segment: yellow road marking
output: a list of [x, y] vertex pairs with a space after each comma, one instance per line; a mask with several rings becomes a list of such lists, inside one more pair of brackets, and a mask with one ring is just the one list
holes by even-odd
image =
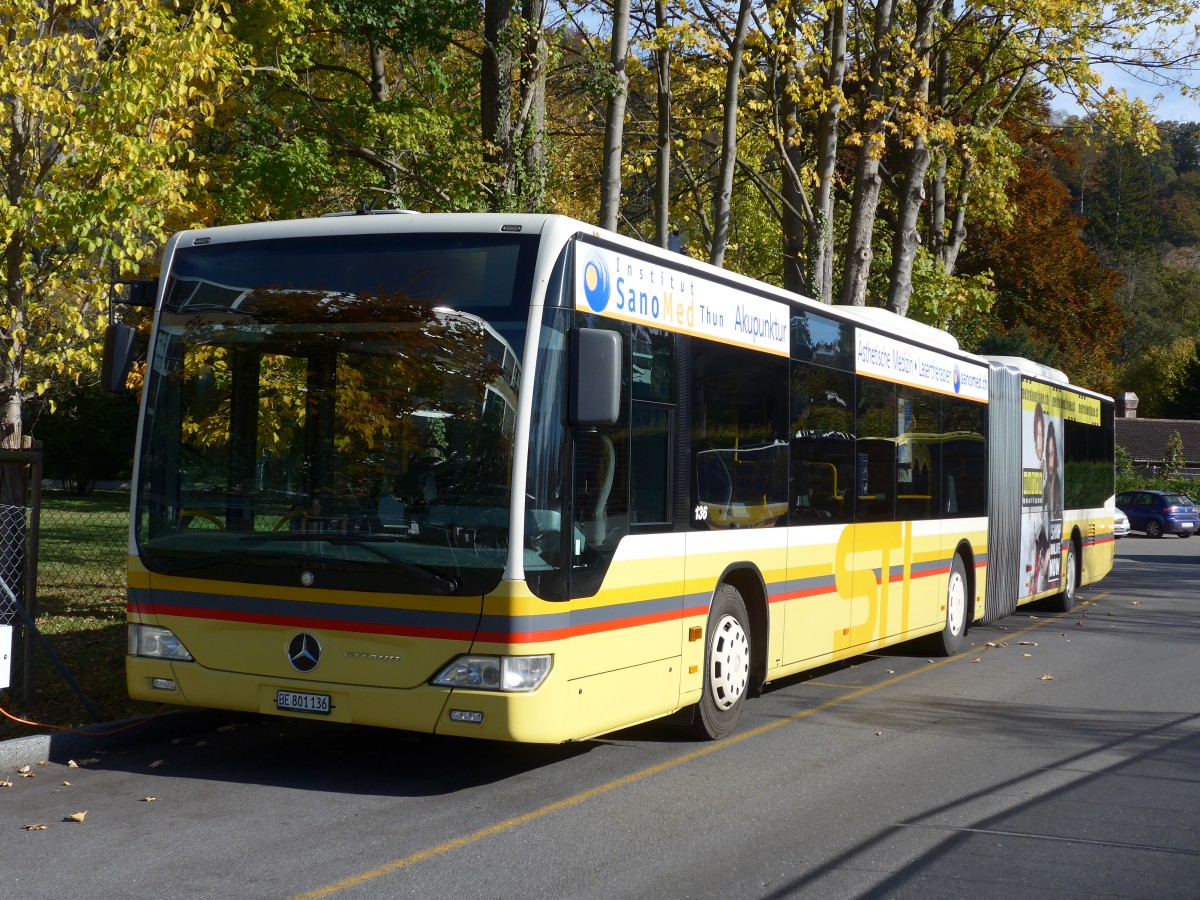
[[[940, 667], [967, 659], [970, 654], [961, 654], [936, 661], [917, 670], [895, 676], [877, 684], [862, 687], [815, 706], [712, 743], [685, 754], [486, 827], [298, 896], [293, 900], [318, 900], [396, 872], [432, 858], [466, 847], [483, 840], [572, 807], [737, 744], [762, 735]], [[1107, 596], [1106, 592], [1079, 604], [1073, 610], [1042, 619], [1019, 631], [1008, 633], [1010, 639], [1019, 638], [1088, 606]]]

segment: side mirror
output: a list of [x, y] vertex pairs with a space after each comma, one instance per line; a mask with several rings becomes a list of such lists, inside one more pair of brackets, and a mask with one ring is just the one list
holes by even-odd
[[108, 392], [118, 394], [125, 392], [126, 380], [133, 362], [137, 332], [135, 328], [125, 323], [115, 322], [109, 324], [105, 330], [101, 371], [101, 388]]
[[622, 344], [621, 335], [617, 332], [603, 329], [580, 328], [571, 330], [569, 343], [570, 369], [568, 420], [571, 426], [613, 425], [619, 419], [622, 381], [621, 376]]
[[[158, 279], [149, 280], [119, 281], [115, 280], [110, 283], [109, 310], [109, 323], [105, 331], [101, 371], [101, 388], [107, 392], [119, 394], [125, 392], [125, 384], [134, 359], [137, 332], [136, 328], [116, 320], [116, 305], [153, 309], [157, 294]], [[118, 293], [121, 288], [125, 289], [124, 294]]]

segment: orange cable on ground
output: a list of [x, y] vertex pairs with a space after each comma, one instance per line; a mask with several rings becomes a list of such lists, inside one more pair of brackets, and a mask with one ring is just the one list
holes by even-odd
[[14, 722], [25, 725], [84, 736], [104, 736], [114, 734], [142, 726], [160, 715], [167, 708], [163, 706], [148, 716], [117, 728], [104, 731], [84, 731], [62, 726], [51, 725], [23, 719], [10, 713], [0, 706], [0, 714]]

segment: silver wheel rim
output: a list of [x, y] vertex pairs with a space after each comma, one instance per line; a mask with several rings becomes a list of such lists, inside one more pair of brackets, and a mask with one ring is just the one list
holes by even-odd
[[961, 633], [965, 619], [966, 605], [966, 584], [962, 573], [956, 570], [952, 570], [948, 587], [947, 602], [947, 627], [951, 634], [957, 635]]
[[750, 658], [748, 636], [738, 620], [732, 616], [726, 614], [718, 621], [712, 637], [712, 649], [709, 670], [709, 681], [713, 701], [719, 710], [725, 711], [734, 706], [746, 691], [749, 679]]
[[1068, 597], [1074, 596], [1076, 586], [1076, 574], [1073, 548], [1069, 545], [1065, 558], [1066, 571], [1065, 574], [1065, 591]]

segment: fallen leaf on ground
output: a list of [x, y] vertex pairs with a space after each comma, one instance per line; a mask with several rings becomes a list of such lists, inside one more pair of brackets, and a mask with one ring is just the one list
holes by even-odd
[[157, 797], [148, 795], [142, 798], [143, 802], [152, 802], [157, 800]]
[[71, 786], [71, 782], [63, 780], [65, 781], [62, 782], [62, 786]]
[[1044, 674], [1041, 678], [1041, 680], [1045, 681], [1054, 680], [1054, 676], [1048, 674]]
[[68, 761], [67, 766], [69, 768], [79, 768], [79, 764], [73, 759]]
[[64, 821], [70, 821], [82, 823], [87, 815], [87, 810], [76, 812], [68, 816], [64, 817]]
[[149, 768], [155, 769], [164, 766], [164, 760], [159, 759], [154, 761], [149, 764]]
[[29, 824], [22, 826], [24, 830], [29, 831], [34, 831], [47, 830], [49, 826], [45, 824]]
[[13, 787], [13, 782], [6, 780], [0, 779], [0, 788], [7, 787]]
[[972, 663], [979, 663], [983, 662], [981, 657], [977, 657], [969, 661]]

